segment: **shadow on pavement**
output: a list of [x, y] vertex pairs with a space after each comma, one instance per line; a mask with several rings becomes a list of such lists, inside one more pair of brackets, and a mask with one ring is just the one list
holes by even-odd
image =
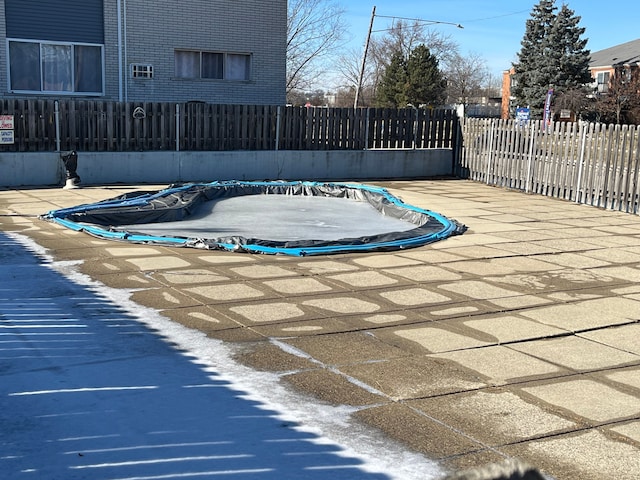
[[256, 479], [285, 479], [289, 478], [371, 480], [389, 478], [385, 475], [368, 472], [360, 459], [349, 457], [340, 447], [279, 418], [277, 413], [247, 398], [215, 373], [208, 372], [128, 313], [89, 288], [78, 285], [46, 266], [46, 260], [7, 235], [0, 233], [0, 432], [0, 469], [3, 479], [125, 479], [208, 478], [220, 475]]

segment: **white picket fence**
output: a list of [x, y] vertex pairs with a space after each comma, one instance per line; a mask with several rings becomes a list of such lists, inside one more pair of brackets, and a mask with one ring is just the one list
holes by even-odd
[[558, 122], [546, 126], [540, 121], [519, 122], [515, 120], [485, 119], [465, 119], [462, 128], [462, 144], [459, 151], [458, 176], [490, 184], [563, 199], [599, 207], [640, 215], [640, 127], [625, 125], [605, 125], [593, 123], [570, 123]]

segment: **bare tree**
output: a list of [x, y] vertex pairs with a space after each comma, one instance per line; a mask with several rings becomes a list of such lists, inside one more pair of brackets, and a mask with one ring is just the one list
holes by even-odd
[[485, 60], [478, 53], [471, 53], [464, 57], [458, 54], [454, 55], [449, 62], [446, 70], [447, 82], [447, 95], [450, 102], [468, 105], [472, 98], [481, 96], [486, 89], [487, 83], [489, 80], [489, 75]]
[[[357, 85], [359, 77], [362, 57], [362, 50], [355, 48], [349, 48], [341, 55], [338, 63], [337, 64], [337, 69], [345, 85], [352, 86]], [[365, 78], [372, 72], [371, 66], [365, 65], [369, 67], [365, 72]]]
[[625, 66], [616, 66], [614, 74], [610, 81], [608, 91], [598, 97], [596, 104], [596, 108], [599, 114], [607, 121], [614, 122], [618, 124], [625, 122], [630, 122], [640, 108], [640, 69], [636, 67], [632, 69]]
[[577, 118], [582, 118], [588, 111], [593, 102], [591, 98], [589, 98], [591, 92], [589, 86], [577, 86], [566, 89], [560, 89], [554, 92], [555, 98], [553, 105], [555, 111], [569, 110]]
[[[342, 82], [339, 88], [344, 96], [351, 97], [351, 101], [350, 105], [352, 106], [355, 95], [355, 89], [359, 82], [360, 71], [362, 66], [362, 60], [363, 50], [356, 48], [350, 48], [342, 55], [337, 63], [337, 69]], [[381, 70], [376, 69], [373, 61], [369, 61], [365, 63], [359, 97], [361, 105], [371, 105], [375, 97], [376, 87], [380, 80], [377, 75], [381, 74]]]
[[338, 4], [331, 0], [289, 0], [288, 5], [286, 58], [287, 62], [287, 83], [286, 87], [287, 95], [294, 90], [304, 90], [311, 87], [326, 65], [326, 58], [335, 51], [340, 45], [346, 29], [342, 17], [344, 11]]
[[452, 40], [451, 36], [428, 28], [428, 25], [421, 21], [415, 20], [411, 22], [399, 19], [393, 21], [389, 28], [385, 29], [385, 35], [379, 38], [373, 38], [371, 42], [372, 58], [374, 62], [384, 66], [388, 65], [394, 53], [400, 52], [406, 60], [411, 52], [419, 45], [425, 45], [441, 65], [447, 65], [457, 53], [459, 48], [456, 42]]

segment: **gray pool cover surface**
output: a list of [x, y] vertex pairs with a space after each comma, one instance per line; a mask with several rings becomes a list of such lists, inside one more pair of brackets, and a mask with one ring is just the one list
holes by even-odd
[[300, 256], [361, 251], [402, 249], [427, 244], [464, 231], [465, 227], [437, 213], [407, 205], [382, 188], [358, 184], [305, 182], [249, 182], [227, 181], [172, 186], [164, 190], [151, 192], [136, 192], [93, 204], [52, 211], [41, 217], [79, 231], [83, 231], [104, 238], [127, 241], [259, 253], [279, 253]]
[[214, 238], [232, 236], [237, 236], [277, 241], [300, 240], [328, 240], [333, 241], [345, 238], [356, 238], [412, 229], [417, 225], [410, 222], [382, 215], [370, 203], [344, 198], [305, 196], [271, 195], [246, 195], [207, 202], [199, 205], [187, 219], [173, 222], [162, 222], [139, 225], [123, 225], [118, 228], [154, 235], [172, 235], [195, 238], [206, 236]]

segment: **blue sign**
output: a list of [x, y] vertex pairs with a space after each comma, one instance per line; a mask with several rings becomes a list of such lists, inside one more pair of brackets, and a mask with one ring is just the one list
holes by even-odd
[[518, 125], [526, 125], [531, 117], [531, 112], [528, 107], [519, 107], [517, 108], [516, 109], [516, 120], [518, 123]]
[[530, 109], [527, 107], [518, 107], [516, 110], [516, 119], [520, 124], [524, 124], [528, 122], [530, 118]]

